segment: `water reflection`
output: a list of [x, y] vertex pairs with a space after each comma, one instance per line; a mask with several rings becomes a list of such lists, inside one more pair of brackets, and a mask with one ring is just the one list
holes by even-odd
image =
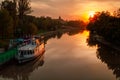
[[81, 33], [85, 30], [67, 30], [63, 31], [60, 31], [54, 32], [50, 34], [44, 36], [44, 41], [46, 45], [48, 43], [46, 42], [50, 39], [55, 38], [60, 39], [64, 34], [68, 34], [70, 36], [80, 33]]
[[83, 33], [85, 31], [83, 30], [72, 30], [74, 31], [70, 31], [67, 33], [70, 37], [71, 36], [75, 35], [79, 33]]
[[93, 34], [90, 34], [89, 38], [87, 40], [89, 46], [96, 46], [97, 44], [98, 48], [96, 54], [97, 54], [97, 58], [101, 60], [103, 63], [107, 64], [108, 69], [112, 70], [114, 75], [116, 75], [116, 78], [119, 79], [120, 79], [120, 52], [114, 49], [109, 46], [103, 44], [97, 41], [96, 40], [93, 36]]
[[40, 53], [43, 53], [41, 54], [34, 59], [34, 60], [27, 62], [19, 64], [18, 63], [15, 59], [13, 59], [6, 63], [2, 65], [0, 65], [0, 76], [1, 76], [0, 80], [2, 79], [6, 79], [19, 80], [29, 80], [29, 77], [32, 72], [37, 69], [41, 66], [43, 66], [44, 62], [44, 55], [45, 49], [45, 45], [44, 41], [42, 42], [41, 43], [39, 49], [40, 47]]
[[11, 63], [3, 66], [2, 65], [0, 71], [0, 75], [2, 78], [6, 78], [7, 80], [7, 78], [15, 80], [29, 80], [30, 73], [34, 71], [35, 69], [39, 69], [37, 68], [41, 66], [44, 64], [44, 55], [37, 57], [36, 59], [27, 63], [26, 63], [19, 65], [14, 63], [16, 62], [9, 62]]
[[[6, 64], [5, 64], [1, 66], [0, 67], [0, 74], [1, 78], [0, 79], [6, 79], [11, 80], [9, 79], [18, 80], [29, 80], [30, 74], [34, 71], [38, 69], [39, 67], [43, 66], [44, 62], [44, 56], [45, 52], [43, 55], [38, 57], [34, 60], [23, 64], [20, 64], [20, 65], [15, 62], [16, 61], [11, 61]], [[46, 46], [48, 40], [52, 38], [55, 38], [60, 39], [61, 38], [63, 34], [67, 33], [69, 35], [74, 35], [80, 32], [81, 31], [74, 31], [70, 32], [69, 31], [65, 32], [58, 32], [54, 34], [51, 34], [47, 36], [46, 37], [45, 35], [43, 40], [39, 40], [44, 42], [41, 43], [43, 43], [43, 47], [45, 48], [45, 44]]]

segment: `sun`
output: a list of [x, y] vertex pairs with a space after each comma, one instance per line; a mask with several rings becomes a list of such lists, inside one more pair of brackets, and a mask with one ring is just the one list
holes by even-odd
[[90, 11], [88, 15], [89, 15], [89, 18], [93, 18], [95, 14], [95, 11]]

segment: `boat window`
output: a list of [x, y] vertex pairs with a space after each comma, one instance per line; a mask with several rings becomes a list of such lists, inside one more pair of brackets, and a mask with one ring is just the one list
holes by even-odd
[[30, 51], [28, 49], [27, 52], [28, 56], [30, 53]]
[[28, 53], [27, 49], [26, 51], [25, 49], [25, 55], [29, 54]]
[[24, 55], [27, 55], [28, 53], [28, 51], [26, 49], [24, 52]]
[[25, 54], [25, 49], [23, 52], [24, 56]]
[[24, 51], [21, 51], [20, 56], [22, 57], [24, 53]]
[[21, 54], [23, 54], [23, 51], [21, 51]]
[[32, 54], [32, 50], [30, 50], [30, 54]]
[[30, 51], [29, 49], [28, 54], [31, 54], [31, 50]]
[[22, 52], [20, 51], [19, 49], [18, 53]]

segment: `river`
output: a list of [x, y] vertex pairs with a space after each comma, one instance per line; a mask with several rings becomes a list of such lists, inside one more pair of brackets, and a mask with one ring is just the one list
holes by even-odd
[[[120, 74], [120, 68], [116, 70], [116, 65], [118, 66], [120, 64], [120, 60], [119, 58], [120, 56], [115, 57], [117, 56], [111, 57], [111, 56], [113, 52], [109, 55], [108, 52], [112, 49], [108, 49], [108, 47], [100, 47], [100, 45], [91, 45], [92, 42], [88, 42], [87, 39], [89, 37], [89, 33], [88, 31], [84, 31], [73, 35], [74, 34], [66, 33], [58, 37], [51, 38], [46, 41], [45, 48], [45, 52], [42, 57], [34, 61], [29, 62], [25, 64], [19, 65], [16, 64], [11, 62], [11, 64], [7, 65], [1, 69], [0, 74], [0, 80], [115, 80], [120, 77], [119, 72]], [[114, 66], [114, 68], [111, 68], [111, 66]], [[105, 52], [105, 56], [104, 54]]]

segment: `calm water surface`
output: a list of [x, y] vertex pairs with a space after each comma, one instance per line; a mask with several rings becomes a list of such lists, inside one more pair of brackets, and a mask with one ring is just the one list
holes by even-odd
[[79, 33], [75, 35], [70, 36], [66, 34], [63, 35], [60, 39], [54, 38], [49, 39], [45, 45], [45, 50], [46, 50], [42, 57], [34, 61], [27, 63], [28, 64], [18, 65], [14, 64], [8, 65], [0, 71], [0, 80], [116, 80], [116, 75], [114, 75], [112, 70], [108, 68], [108, 66], [105, 62], [100, 59], [98, 59], [97, 51], [98, 47], [96, 46], [92, 47], [88, 46], [88, 44], [86, 40], [89, 34], [87, 31], [82, 32], [84, 33]]

